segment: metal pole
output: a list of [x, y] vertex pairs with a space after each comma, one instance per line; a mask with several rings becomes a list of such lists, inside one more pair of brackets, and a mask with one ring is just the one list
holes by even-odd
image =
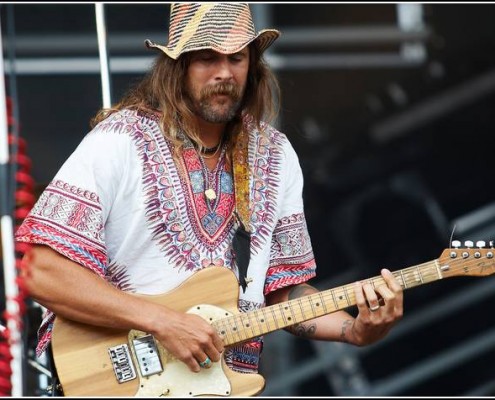
[[104, 3], [99, 2], [95, 3], [96, 23], [97, 30], [100, 64], [100, 68], [102, 87], [103, 107], [108, 109], [111, 105], [111, 87], [109, 69], [107, 46], [106, 30], [104, 8]]
[[[19, 328], [19, 319], [15, 319], [19, 314], [19, 305], [16, 300], [19, 293], [16, 281], [16, 272], [14, 246], [13, 221], [13, 217], [10, 212], [8, 197], [10, 191], [8, 182], [9, 178], [8, 170], [9, 156], [8, 131], [8, 125], [6, 101], [6, 92], [5, 85], [3, 51], [0, 51], [0, 189], [0, 203], [1, 229], [3, 260], [4, 280], [6, 300], [6, 311], [10, 317], [7, 320], [7, 327], [10, 333], [9, 341], [10, 351], [12, 356], [11, 365], [12, 372], [11, 377], [12, 389], [11, 393], [12, 397], [18, 397], [22, 396], [23, 379], [22, 378], [22, 345], [21, 336]], [[0, 25], [0, 43], [2, 43], [1, 29]]]

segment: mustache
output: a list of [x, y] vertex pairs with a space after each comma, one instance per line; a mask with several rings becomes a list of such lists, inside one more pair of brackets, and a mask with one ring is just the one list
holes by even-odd
[[229, 96], [235, 100], [239, 99], [241, 95], [241, 88], [237, 84], [230, 82], [223, 82], [216, 84], [207, 86], [202, 89], [200, 93], [200, 96], [202, 100], [206, 99], [212, 96], [220, 94], [221, 95], [225, 95]]

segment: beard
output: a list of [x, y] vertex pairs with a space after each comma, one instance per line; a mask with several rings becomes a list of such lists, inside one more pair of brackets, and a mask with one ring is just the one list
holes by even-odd
[[[231, 121], [237, 114], [241, 105], [242, 95], [242, 90], [237, 84], [229, 82], [223, 82], [218, 84], [206, 86], [200, 91], [198, 100], [191, 96], [190, 97], [195, 113], [204, 120], [211, 123], [226, 123]], [[218, 99], [216, 95], [222, 95], [228, 98], [224, 98]]]

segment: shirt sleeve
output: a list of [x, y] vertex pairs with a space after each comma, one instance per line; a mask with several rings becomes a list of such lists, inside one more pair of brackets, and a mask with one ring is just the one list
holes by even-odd
[[271, 240], [270, 261], [265, 282], [264, 295], [283, 287], [308, 281], [316, 275], [316, 266], [310, 238], [304, 213], [303, 198], [303, 176], [297, 155], [288, 140], [284, 146], [286, 168], [283, 174], [284, 184], [282, 185], [281, 204], [278, 215], [278, 219]]
[[125, 166], [126, 152], [126, 135], [119, 134], [114, 131], [102, 129], [100, 125], [87, 134], [76, 149], [66, 161], [43, 192], [34, 206], [17, 231], [15, 239], [21, 242], [46, 245], [73, 261], [91, 270], [103, 278], [108, 266], [104, 226]]

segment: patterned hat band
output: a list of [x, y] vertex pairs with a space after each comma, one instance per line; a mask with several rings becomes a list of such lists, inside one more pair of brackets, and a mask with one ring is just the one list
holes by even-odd
[[252, 42], [256, 43], [261, 52], [265, 51], [280, 35], [280, 31], [273, 29], [265, 29], [256, 33], [248, 3], [173, 3], [170, 8], [169, 42], [166, 46], [157, 44], [147, 39], [145, 43], [147, 47], [160, 49], [171, 58], [176, 59], [185, 52], [209, 49], [225, 54], [236, 53]]

